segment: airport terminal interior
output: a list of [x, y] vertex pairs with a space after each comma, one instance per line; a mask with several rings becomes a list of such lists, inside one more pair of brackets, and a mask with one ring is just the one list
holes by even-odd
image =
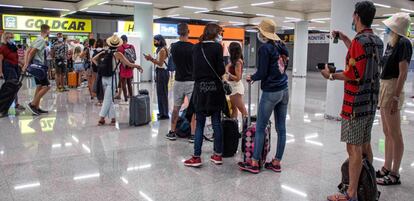
[[[347, 49], [342, 41], [335, 42], [330, 32], [338, 30], [352, 38], [357, 34], [352, 28], [355, 6], [360, 0], [115, 0], [0, 0], [0, 35], [12, 32], [16, 44], [30, 49], [41, 34], [41, 25], [46, 24], [50, 26], [49, 50], [57, 40], [59, 33], [68, 41], [79, 42], [86, 47], [88, 42], [115, 36], [127, 36], [129, 43], [135, 46], [136, 56], [135, 64], [142, 66], [143, 74], [134, 68], [132, 82], [134, 96], [144, 89], [148, 91], [150, 122], [139, 126], [130, 125], [131, 112], [142, 115], [147, 112], [131, 111], [132, 101], [114, 99], [116, 122], [98, 127], [101, 107], [96, 97], [91, 98], [88, 81], [91, 72], [85, 72], [75, 86], [70, 86], [68, 77], [73, 69], [68, 63], [65, 78], [64, 90], [57, 87], [53, 59], [49, 67], [50, 90], [40, 100], [40, 108], [47, 110], [47, 114], [33, 115], [29, 107], [36, 91], [35, 75], [25, 73], [18, 95], [18, 101], [25, 109], [14, 109], [15, 101], [0, 121], [0, 201], [205, 201], [325, 201], [329, 195], [338, 193], [338, 185], [342, 180], [341, 166], [348, 157], [346, 144], [341, 141], [341, 114], [344, 92], [344, 81], [325, 79], [317, 68], [319, 63], [332, 63], [340, 72], [346, 68], [345, 62]], [[250, 96], [251, 115], [257, 115], [262, 90], [259, 82], [252, 82], [250, 91], [246, 79], [256, 72], [260, 57], [258, 49], [263, 45], [257, 35], [262, 32], [256, 28], [269, 19], [275, 22], [275, 33], [284, 43], [289, 53], [289, 62], [286, 66], [287, 70], [289, 99], [286, 118], [286, 145], [281, 165], [282, 171], [277, 173], [264, 168], [257, 174], [241, 171], [238, 163], [244, 160], [244, 144], [243, 119], [240, 112], [238, 118], [239, 133], [237, 151], [233, 157], [223, 157], [223, 165], [217, 165], [209, 160], [214, 153], [214, 143], [208, 139], [214, 138], [212, 121], [207, 117], [201, 158], [202, 166], [197, 168], [187, 167], [184, 162], [194, 154], [194, 144], [184, 137], [173, 141], [165, 138], [171, 128], [171, 118], [175, 101], [174, 86], [177, 82], [172, 71], [168, 80], [168, 118], [160, 118], [155, 65], [142, 54], [157, 55], [152, 39], [156, 35], [161, 35], [166, 39], [167, 48], [179, 40], [178, 24], [187, 23], [189, 32], [188, 41], [196, 45], [207, 23], [216, 23], [223, 28], [221, 45], [224, 51], [224, 58], [230, 58], [229, 47], [232, 43], [240, 44], [244, 59], [241, 83], [245, 86], [243, 100], [247, 109]], [[389, 186], [378, 185], [381, 201], [414, 201], [414, 66], [414, 56], [411, 57], [402, 95], [403, 103], [400, 112], [401, 120], [400, 125], [405, 147], [399, 171], [401, 184]], [[387, 26], [383, 22], [402, 12], [410, 16], [409, 29], [404, 37], [414, 44], [414, 0], [373, 0], [376, 12], [371, 29], [386, 44], [390, 39]], [[386, 140], [383, 130], [384, 122], [378, 109], [372, 122], [371, 141], [373, 160], [372, 165], [376, 171], [384, 167]], [[267, 162], [274, 158], [278, 141], [273, 113], [271, 119], [270, 151], [267, 155]], [[188, 106], [191, 97], [186, 97], [180, 111]], [[5, 83], [5, 79], [0, 79], [1, 86]]]

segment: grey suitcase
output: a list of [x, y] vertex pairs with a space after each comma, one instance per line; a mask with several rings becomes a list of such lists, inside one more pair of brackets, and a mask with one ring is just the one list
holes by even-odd
[[130, 99], [130, 103], [129, 112], [130, 114], [129, 125], [134, 126], [139, 126], [147, 124], [152, 121], [151, 120], [150, 99], [149, 95], [147, 94], [139, 94], [136, 96], [132, 96]]

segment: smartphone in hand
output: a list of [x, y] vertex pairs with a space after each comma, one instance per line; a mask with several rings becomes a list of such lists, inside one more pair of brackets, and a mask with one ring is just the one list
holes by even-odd
[[[328, 63], [328, 67], [331, 73], [335, 73], [336, 72], [336, 68], [334, 63]], [[317, 65], [317, 69], [320, 70], [326, 69], [325, 68], [326, 63], [318, 63]]]

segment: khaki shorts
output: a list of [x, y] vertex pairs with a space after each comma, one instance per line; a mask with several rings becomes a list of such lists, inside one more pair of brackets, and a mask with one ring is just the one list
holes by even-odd
[[362, 145], [370, 142], [371, 138], [371, 133], [375, 116], [376, 115], [369, 115], [367, 116], [350, 119], [342, 119], [341, 126], [341, 140], [342, 142], [346, 142], [348, 144], [358, 145]]
[[190, 101], [192, 95], [194, 86], [194, 82], [192, 81], [184, 81], [186, 82], [179, 81], [175, 81], [174, 84], [173, 92], [174, 94], [174, 106], [182, 106], [182, 105], [184, 102], [185, 97], [187, 96]]
[[[391, 102], [393, 101], [393, 97], [394, 97], [397, 84], [397, 79], [392, 79], [388, 80], [381, 80], [380, 84], [379, 99], [378, 107], [382, 108], [386, 107], [390, 107]], [[401, 109], [403, 105], [404, 101], [405, 97], [404, 99], [405, 93], [403, 92], [402, 91], [399, 97], [400, 98], [399, 105], [399, 109]]]

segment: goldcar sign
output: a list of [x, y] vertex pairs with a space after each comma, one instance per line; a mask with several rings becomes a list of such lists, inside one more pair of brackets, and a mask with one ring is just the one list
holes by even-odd
[[85, 33], [92, 32], [92, 24], [91, 20], [87, 19], [60, 18], [58, 17], [45, 17], [33, 16], [15, 15], [3, 14], [2, 21], [4, 31], [5, 30], [11, 30], [34, 31], [40, 31], [40, 27], [42, 24], [46, 24], [50, 26], [52, 32], [72, 32]]

